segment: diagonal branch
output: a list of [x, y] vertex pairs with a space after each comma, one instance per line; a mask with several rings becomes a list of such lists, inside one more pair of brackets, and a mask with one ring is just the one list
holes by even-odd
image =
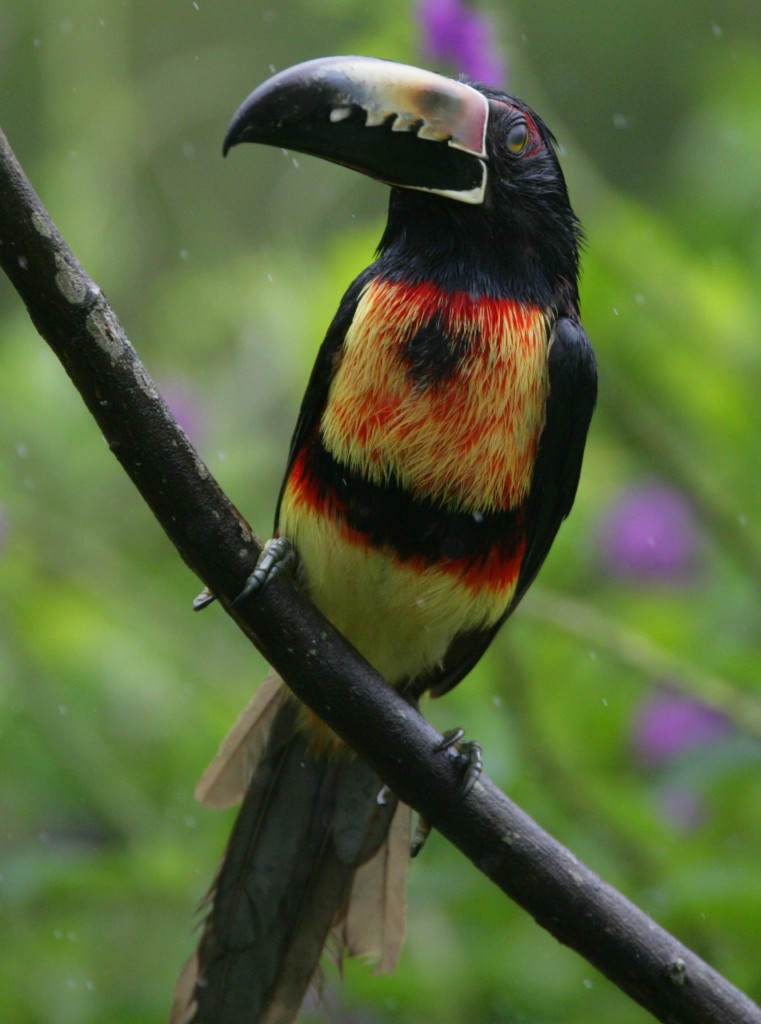
[[439, 734], [376, 674], [288, 580], [278, 579], [258, 598], [233, 609], [229, 599], [239, 591], [259, 553], [259, 545], [245, 521], [222, 492], [167, 409], [101, 291], [87, 275], [57, 231], [0, 132], [0, 264], [22, 298], [37, 329], [58, 356], [104, 434], [109, 445], [189, 567], [215, 592], [230, 615], [300, 697], [371, 764], [398, 796], [419, 811], [491, 879], [561, 942], [569, 945], [660, 1020], [672, 1024], [761, 1024], [761, 1009], [603, 881], [542, 830], [485, 777], [481, 779], [464, 803], [456, 801], [460, 777], [454, 757], [435, 753]]

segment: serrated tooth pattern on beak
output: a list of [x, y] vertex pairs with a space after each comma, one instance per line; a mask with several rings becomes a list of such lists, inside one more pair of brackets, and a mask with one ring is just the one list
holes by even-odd
[[351, 116], [352, 110], [351, 106], [346, 106], [342, 107], [338, 107], [331, 110], [329, 117], [331, 123], [337, 123], [347, 119]]

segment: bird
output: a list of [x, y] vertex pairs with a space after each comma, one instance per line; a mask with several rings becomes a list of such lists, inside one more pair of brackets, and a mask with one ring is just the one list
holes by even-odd
[[[583, 232], [571, 206], [554, 139], [544, 121], [520, 98], [488, 86], [377, 58], [344, 56], [313, 59], [279, 72], [258, 86], [239, 107], [226, 134], [224, 152], [245, 141], [312, 155], [354, 169], [390, 186], [388, 217], [374, 259], [346, 290], [317, 355], [297, 420], [276, 511], [274, 537], [244, 593], [247, 598], [274, 568], [290, 564], [297, 584], [389, 684], [413, 702], [447, 693], [470, 672], [532, 583], [574, 501], [597, 390], [596, 359], [580, 319], [578, 286]], [[363, 956], [383, 971], [393, 971], [403, 944], [411, 813], [319, 719], [296, 700], [273, 670], [258, 690], [199, 783], [197, 797], [213, 807], [243, 801], [219, 872], [207, 898], [201, 940], [178, 980], [171, 1024], [285, 1024], [296, 1019], [310, 983], [319, 983], [323, 954]]]

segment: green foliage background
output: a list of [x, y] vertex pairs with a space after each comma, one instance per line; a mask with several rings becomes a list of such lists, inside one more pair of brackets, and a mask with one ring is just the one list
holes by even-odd
[[[583, 283], [584, 319], [601, 364], [601, 397], [577, 504], [533, 593], [467, 683], [428, 711], [440, 727], [461, 724], [484, 744], [487, 771], [546, 828], [755, 998], [761, 999], [761, 763], [758, 740], [761, 386], [761, 11], [756, 0], [601, 3], [515, 0], [486, 7], [510, 69], [510, 86], [542, 112], [562, 142], [571, 193], [589, 236]], [[198, 588], [118, 468], [59, 365], [37, 338], [16, 295], [0, 280], [0, 497], [4, 537], [0, 554], [0, 1016], [17, 1024], [134, 1023], [165, 1020], [175, 973], [192, 947], [192, 910], [211, 878], [233, 818], [194, 805], [194, 781], [266, 668], [218, 609], [194, 618], [189, 604]], [[151, 372], [176, 404], [213, 472], [262, 535], [267, 537], [290, 432], [316, 348], [346, 284], [370, 259], [384, 220], [385, 189], [334, 166], [248, 148], [221, 162], [221, 137], [236, 104], [273, 69], [316, 55], [357, 52], [426, 64], [409, 0], [260, 3], [124, 0], [9, 0], [0, 11], [0, 122], [61, 230], [116, 308]], [[389, 980], [350, 964], [343, 986], [328, 985], [329, 1019], [354, 1022], [483, 1021], [638, 1024], [650, 1018], [499, 894], [442, 839], [434, 837], [411, 873], [409, 940], [398, 972]], [[689, 584], [660, 587], [617, 581], [600, 570], [599, 518], [623, 487], [657, 477], [690, 496], [702, 530], [701, 567]], [[644, 698], [664, 679], [726, 710], [735, 726], [726, 740], [646, 772], [631, 753], [632, 724]], [[662, 797], [674, 785], [693, 793], [702, 813], [688, 829], [664, 816]]]

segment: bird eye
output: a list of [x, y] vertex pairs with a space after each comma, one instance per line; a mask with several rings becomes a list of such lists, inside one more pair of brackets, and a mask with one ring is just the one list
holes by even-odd
[[507, 137], [507, 149], [511, 154], [516, 156], [523, 153], [527, 145], [529, 137], [529, 131], [526, 122], [520, 121], [513, 125], [509, 130]]

